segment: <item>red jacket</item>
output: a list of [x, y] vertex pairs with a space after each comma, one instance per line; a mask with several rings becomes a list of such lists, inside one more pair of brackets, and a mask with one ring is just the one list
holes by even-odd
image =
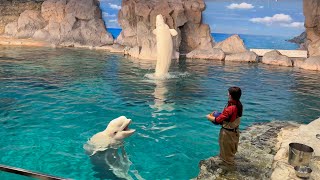
[[238, 110], [236, 106], [237, 105], [232, 105], [235, 104], [231, 102], [227, 103], [229, 104], [223, 111], [215, 120], [215, 122], [219, 124], [226, 120], [230, 120], [228, 121], [232, 122], [237, 118]]

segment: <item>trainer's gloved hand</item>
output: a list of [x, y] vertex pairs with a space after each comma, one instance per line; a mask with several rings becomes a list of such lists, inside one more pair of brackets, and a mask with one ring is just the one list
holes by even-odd
[[[214, 120], [222, 113], [215, 111], [209, 115], [212, 116], [212, 119], [214, 119], [213, 121], [211, 121], [212, 123], [216, 125], [221, 125]], [[213, 118], [214, 117], [214, 118]]]
[[212, 113], [212, 117], [213, 116], [216, 118], [222, 113], [215, 111]]

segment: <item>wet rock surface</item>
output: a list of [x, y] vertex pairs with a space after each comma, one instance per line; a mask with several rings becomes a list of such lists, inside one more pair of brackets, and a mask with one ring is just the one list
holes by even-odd
[[320, 71], [320, 56], [312, 56], [314, 57], [310, 57], [305, 60], [305, 61], [298, 63], [295, 64], [296, 67], [308, 70]]
[[194, 179], [246, 179], [250, 180], [263, 179], [270, 179], [272, 172], [272, 164], [274, 156], [277, 150], [275, 146], [277, 142], [277, 138], [278, 134], [282, 128], [286, 127], [290, 127], [297, 128], [299, 125], [293, 123], [285, 122], [272, 122], [266, 123], [256, 124], [250, 127], [241, 133], [240, 137], [240, 141], [237, 154], [235, 159], [236, 165], [233, 167], [229, 167], [223, 164], [219, 157], [217, 156], [204, 160], [199, 163], [200, 171], [199, 175]]
[[258, 62], [258, 57], [256, 53], [249, 51], [246, 52], [230, 54], [226, 56], [225, 61], [229, 61], [246, 62]]
[[266, 53], [265, 54], [262, 59], [262, 63], [266, 64], [275, 65], [283, 66], [292, 67], [293, 65], [292, 61], [286, 56], [281, 54], [279, 51], [275, 50], [271, 51]]

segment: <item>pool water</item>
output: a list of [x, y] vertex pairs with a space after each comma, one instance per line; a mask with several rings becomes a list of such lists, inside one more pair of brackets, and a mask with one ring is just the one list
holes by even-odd
[[[189, 179], [197, 176], [199, 169], [198, 165], [199, 161], [218, 154], [218, 136], [219, 128], [206, 120], [205, 115], [215, 110], [222, 110], [227, 100], [227, 88], [236, 85], [242, 88], [243, 94], [241, 99], [244, 106], [244, 112], [241, 125], [242, 130], [254, 123], [277, 120], [307, 123], [319, 117], [320, 111], [320, 72], [308, 71], [299, 69], [259, 64], [235, 63], [226, 63], [218, 61], [190, 60], [173, 61], [170, 70], [170, 78], [166, 80], [152, 80], [147, 77], [154, 72], [155, 62], [135, 60], [101, 51], [94, 51], [82, 49], [56, 49], [38, 48], [0, 47], [0, 137], [0, 163], [7, 165], [74, 179], [98, 179], [97, 174], [83, 149], [83, 145], [92, 135], [105, 129], [109, 121], [122, 115], [132, 119], [131, 128], [136, 129], [136, 133], [125, 141], [125, 148], [131, 162], [129, 175], [136, 179], [140, 177], [147, 179]], [[25, 177], [0, 172], [0, 179], [22, 179]]]

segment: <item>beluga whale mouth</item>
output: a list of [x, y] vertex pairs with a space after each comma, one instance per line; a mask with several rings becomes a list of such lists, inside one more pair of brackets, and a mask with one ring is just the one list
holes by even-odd
[[127, 120], [125, 124], [124, 122], [124, 128], [122, 129], [122, 133], [124, 133], [128, 135], [128, 136], [132, 135], [135, 131], [135, 129], [130, 129], [129, 127], [132, 121], [131, 119], [127, 119], [128, 121]]

